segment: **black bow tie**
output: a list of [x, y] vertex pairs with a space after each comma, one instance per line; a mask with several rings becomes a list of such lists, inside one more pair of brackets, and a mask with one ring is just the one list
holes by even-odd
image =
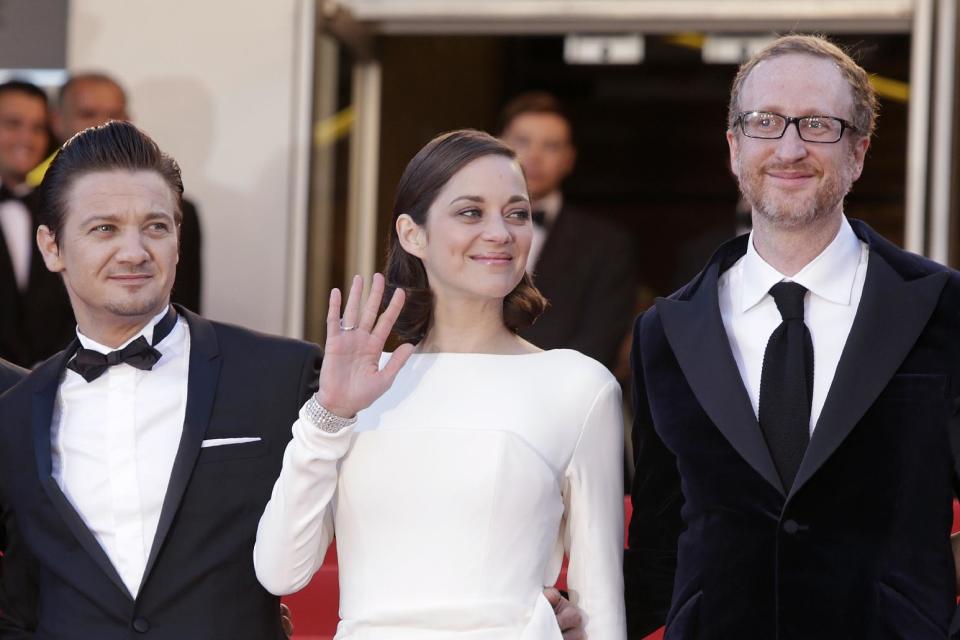
[[532, 212], [532, 220], [534, 225], [543, 228], [547, 228], [546, 213], [542, 210], [536, 210]]
[[75, 357], [66, 366], [82, 376], [88, 383], [97, 379], [110, 367], [118, 364], [125, 363], [142, 370], [151, 370], [161, 357], [161, 353], [154, 347], [170, 333], [176, 323], [177, 315], [171, 306], [165, 315], [157, 324], [154, 329], [152, 345], [142, 336], [133, 341], [122, 349], [103, 354], [94, 350], [83, 348], [78, 349]]
[[0, 183], [0, 204], [9, 200], [22, 201], [23, 199], [22, 197], [17, 195], [14, 191], [9, 188], [4, 184]]

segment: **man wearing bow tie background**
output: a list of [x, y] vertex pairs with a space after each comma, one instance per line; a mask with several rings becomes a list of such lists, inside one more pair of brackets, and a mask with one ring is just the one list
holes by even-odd
[[45, 269], [34, 239], [37, 222], [36, 192], [26, 182], [27, 173], [40, 163], [47, 151], [49, 140], [47, 125], [47, 97], [41, 89], [24, 81], [10, 81], [0, 85], [0, 356], [27, 368], [58, 351], [70, 340], [74, 323], [68, 299], [59, 278]]
[[320, 355], [318, 347], [215, 323], [168, 303], [177, 265], [182, 184], [177, 164], [132, 124], [115, 122], [82, 133], [67, 143], [50, 166], [41, 185], [42, 209], [37, 239], [47, 267], [62, 277], [77, 319], [75, 342], [40, 366], [0, 400], [0, 489], [5, 543], [0, 594], [0, 638], [115, 639], [137, 637], [177, 640], [185, 638], [283, 639], [278, 600], [258, 586], [251, 562], [256, 525], [280, 468], [281, 457], [299, 408], [315, 389]]
[[550, 304], [534, 325], [521, 331], [522, 336], [543, 349], [568, 348], [577, 350], [599, 361], [612, 370], [616, 367], [620, 346], [633, 316], [636, 293], [636, 255], [633, 241], [628, 232], [593, 211], [570, 203], [562, 191], [562, 184], [575, 168], [576, 154], [571, 121], [558, 99], [548, 93], [533, 91], [517, 95], [504, 107], [500, 117], [500, 137], [515, 149], [524, 172], [532, 204], [534, 223], [534, 235], [526, 270], [533, 275], [537, 286]]

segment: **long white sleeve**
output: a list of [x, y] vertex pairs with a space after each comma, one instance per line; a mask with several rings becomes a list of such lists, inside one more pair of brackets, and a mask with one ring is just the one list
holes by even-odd
[[348, 427], [335, 434], [323, 432], [308, 420], [302, 408], [299, 418], [292, 427], [293, 437], [285, 450], [281, 474], [274, 486], [271, 498], [260, 520], [254, 550], [254, 562], [257, 578], [268, 591], [276, 595], [284, 595], [295, 592], [306, 586], [321, 564], [334, 533], [331, 502], [337, 487], [339, 461], [349, 448], [353, 427]]
[[599, 392], [585, 420], [578, 443], [567, 469], [563, 495], [565, 507], [563, 537], [565, 549], [569, 559], [567, 581], [571, 601], [585, 613], [585, 630], [588, 640], [621, 640], [626, 638], [626, 630], [622, 570], [623, 544], [623, 431], [621, 393], [618, 383], [611, 379]]

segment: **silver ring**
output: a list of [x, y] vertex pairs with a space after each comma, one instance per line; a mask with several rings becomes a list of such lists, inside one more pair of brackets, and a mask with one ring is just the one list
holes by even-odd
[[344, 326], [342, 318], [339, 322], [340, 329], [343, 331], [351, 331], [357, 329], [357, 325], [349, 326]]

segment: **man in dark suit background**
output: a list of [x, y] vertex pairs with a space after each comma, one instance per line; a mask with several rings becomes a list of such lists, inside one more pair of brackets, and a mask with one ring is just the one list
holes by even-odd
[[116, 121], [74, 137], [53, 160], [41, 188], [45, 203], [37, 236], [48, 267], [63, 277], [77, 318], [76, 340], [0, 398], [0, 504], [3, 508], [4, 550], [0, 596], [0, 638], [115, 639], [137, 637], [176, 640], [187, 638], [283, 639], [278, 599], [261, 588], [253, 572], [252, 553], [258, 520], [269, 497], [298, 408], [315, 392], [320, 353], [316, 346], [215, 323], [168, 303], [176, 269], [182, 186], [178, 166], [131, 124]]
[[784, 36], [743, 64], [731, 91], [727, 136], [733, 170], [752, 209], [753, 232], [722, 245], [698, 277], [636, 320], [632, 356], [636, 417], [634, 432], [636, 470], [625, 577], [630, 638], [641, 638], [665, 622], [669, 640], [810, 640], [942, 640], [956, 633], [956, 580], [950, 542], [952, 501], [960, 476], [960, 279], [956, 272], [893, 246], [860, 221], [845, 219], [842, 200], [861, 172], [874, 127], [877, 101], [866, 72], [841, 50], [818, 36]]
[[628, 330], [634, 311], [636, 283], [634, 243], [628, 232], [591, 211], [580, 208], [566, 200], [561, 190], [562, 183], [574, 169], [576, 156], [571, 123], [557, 98], [542, 92], [529, 92], [517, 96], [504, 107], [500, 121], [500, 137], [515, 149], [524, 171], [532, 203], [535, 227], [527, 270], [534, 275], [536, 285], [550, 304], [534, 325], [520, 333], [523, 337], [542, 348], [569, 348], [577, 350], [601, 362], [611, 369], [615, 367], [620, 345]]
[[[111, 120], [131, 121], [126, 92], [116, 79], [106, 74], [97, 72], [73, 73], [62, 86], [50, 114], [51, 127], [59, 145], [77, 133], [89, 127], [101, 125]], [[182, 221], [180, 229], [180, 258], [171, 297], [173, 303], [182, 305], [197, 313], [201, 312], [202, 264], [201, 258], [202, 238], [197, 207], [190, 199], [182, 198]], [[40, 174], [36, 180], [42, 179]]]
[[66, 293], [58, 276], [47, 271], [34, 241], [37, 219], [36, 193], [26, 182], [26, 176], [43, 158], [49, 143], [47, 124], [47, 98], [43, 91], [32, 84], [20, 81], [0, 83], [0, 356], [20, 366], [28, 367], [62, 349], [70, 339], [74, 323]]

